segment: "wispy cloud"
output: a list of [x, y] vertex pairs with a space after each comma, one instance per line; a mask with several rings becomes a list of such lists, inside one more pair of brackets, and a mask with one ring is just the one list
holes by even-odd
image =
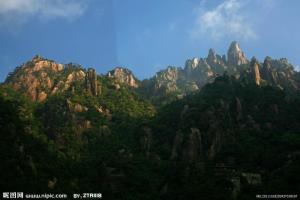
[[87, 1], [81, 0], [0, 0], [0, 26], [17, 26], [22, 24], [26, 22], [31, 18], [37, 17], [41, 19], [46, 19], [61, 18], [69, 20], [73, 20], [80, 16], [85, 12], [87, 5]]
[[193, 39], [197, 39], [205, 37], [210, 37], [214, 40], [219, 40], [225, 37], [232, 37], [238, 39], [243, 39], [245, 40], [254, 39], [258, 36], [253, 29], [251, 24], [244, 11], [244, 7], [247, 5], [247, 1], [233, 0], [225, 0], [225, 1], [213, 8], [208, 10], [205, 6], [207, 1], [203, 1], [200, 6], [196, 11], [196, 18], [194, 22], [194, 26], [190, 34]]

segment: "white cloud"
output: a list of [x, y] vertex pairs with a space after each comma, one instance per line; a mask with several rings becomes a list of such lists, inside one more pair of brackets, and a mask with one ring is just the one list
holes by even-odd
[[87, 5], [87, 1], [79, 0], [0, 0], [0, 25], [10, 26], [14, 26], [22, 24], [27, 21], [31, 18], [36, 17], [42, 19], [63, 18], [68, 20], [72, 20], [82, 15], [86, 9]]
[[231, 37], [237, 39], [242, 39], [247, 40], [256, 38], [257, 36], [251, 25], [247, 16], [244, 8], [246, 5], [245, 0], [243, 4], [240, 0], [227, 0], [210, 10], [206, 10], [204, 0], [199, 7], [196, 12], [196, 19], [192, 31], [190, 32], [193, 39], [199, 39], [204, 37], [210, 37], [214, 40], [219, 40], [225, 37]]

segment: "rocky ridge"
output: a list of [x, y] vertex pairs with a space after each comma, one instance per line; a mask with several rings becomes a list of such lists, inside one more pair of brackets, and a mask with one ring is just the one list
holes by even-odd
[[292, 65], [284, 57], [278, 60], [266, 57], [262, 64], [254, 58], [249, 62], [246, 57], [239, 44], [235, 41], [231, 43], [226, 56], [217, 54], [213, 49], [210, 49], [206, 58], [194, 58], [186, 60], [184, 68], [172, 66], [158, 72], [151, 78], [139, 81], [129, 69], [121, 67], [117, 67], [110, 71], [105, 75], [98, 75], [93, 68], [85, 69], [78, 65], [72, 63], [68, 64], [60, 64], [53, 61], [36, 56], [31, 60], [17, 68], [14, 72], [9, 75], [4, 84], [10, 84], [15, 90], [23, 92], [32, 100], [42, 102], [50, 95], [71, 90], [72, 91], [76, 90], [75, 85], [76, 82], [82, 84], [87, 92], [96, 96], [101, 94], [101, 86], [98, 80], [100, 76], [109, 78], [117, 91], [122, 85], [136, 90], [146, 98], [157, 99], [153, 101], [161, 101], [161, 97], [166, 98], [162, 100], [168, 102], [168, 96], [172, 96], [172, 99], [177, 98], [181, 98], [186, 94], [199, 90], [207, 83], [211, 83], [219, 76], [226, 73], [240, 79], [255, 83], [257, 85], [270, 85], [281, 89], [294, 90], [298, 90], [300, 86], [298, 78], [299, 72], [295, 71]]
[[16, 68], [14, 72], [10, 73], [4, 83], [13, 87], [17, 91], [19, 91], [27, 95], [31, 100], [41, 102], [45, 100], [49, 96], [68, 91], [75, 91], [75, 83], [77, 82], [83, 85], [86, 91], [95, 96], [101, 93], [101, 87], [97, 79], [97, 74], [94, 68], [84, 69], [80, 65], [72, 63], [66, 64], [61, 64], [56, 62], [52, 60], [46, 59], [42, 57], [37, 55], [27, 62]]
[[182, 95], [189, 93], [202, 88], [207, 83], [214, 82], [215, 78], [225, 73], [238, 79], [245, 79], [257, 85], [270, 85], [282, 89], [293, 90], [297, 90], [300, 88], [300, 84], [297, 78], [299, 72], [295, 71], [293, 67], [285, 57], [278, 60], [266, 57], [263, 63], [261, 63], [254, 58], [249, 62], [239, 44], [235, 41], [231, 43], [227, 53], [227, 58], [216, 53], [213, 49], [209, 49], [208, 56], [205, 58], [196, 58], [188, 59], [185, 63], [185, 68], [175, 67], [169, 67], [165, 70], [160, 71], [145, 84], [144, 87], [150, 87], [152, 92], [148, 95], [151, 96], [157, 94], [161, 95], [162, 94], [178, 93]]
[[[77, 81], [82, 82], [94, 82], [93, 85], [95, 85], [95, 71], [94, 76], [90, 76], [90, 71], [86, 72], [81, 66], [71, 63], [64, 65], [51, 60], [49, 60], [37, 55], [32, 60], [27, 62], [23, 64], [7, 77], [5, 84], [10, 85], [16, 90], [24, 93], [32, 100], [41, 102], [45, 100], [48, 96], [67, 91], [74, 88], [73, 83]], [[93, 94], [98, 94], [94, 90]], [[88, 84], [85, 88], [89, 89]], [[96, 88], [92, 88], [95, 90]]]
[[130, 87], [137, 88], [139, 87], [139, 82], [138, 80], [129, 69], [121, 67], [117, 67], [112, 70], [108, 72], [106, 76], [112, 79], [115, 79], [116, 82], [119, 83], [126, 85]]

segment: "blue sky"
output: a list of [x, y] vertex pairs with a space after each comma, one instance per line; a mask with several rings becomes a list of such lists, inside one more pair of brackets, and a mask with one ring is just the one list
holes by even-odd
[[300, 65], [300, 1], [296, 0], [196, 0], [25, 0], [0, 0], [0, 81], [4, 80], [7, 74], [17, 66], [31, 59], [36, 53], [62, 63], [75, 62], [87, 67], [95, 67], [98, 73], [104, 73], [116, 66], [129, 67], [139, 79], [151, 77], [157, 71], [170, 65], [177, 66], [183, 66], [186, 59], [193, 57], [206, 57], [209, 48], [214, 48], [218, 54], [225, 54], [231, 41], [238, 40], [248, 59], [255, 55], [261, 62], [267, 55], [276, 58], [287, 57], [290, 62], [296, 66]]

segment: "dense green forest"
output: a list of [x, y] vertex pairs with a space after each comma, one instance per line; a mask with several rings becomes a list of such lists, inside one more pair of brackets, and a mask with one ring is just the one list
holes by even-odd
[[[31, 101], [26, 97], [7, 86], [1, 86], [0, 98], [1, 156], [1, 188], [14, 191], [57, 192], [71, 193], [75, 191], [88, 192], [101, 192], [106, 199], [253, 199], [256, 194], [267, 194], [272, 193], [294, 194], [299, 189], [300, 155], [299, 151], [300, 143], [300, 97], [298, 93], [288, 97], [285, 91], [268, 86], [260, 86], [246, 83], [224, 74], [200, 90], [159, 108], [154, 108], [151, 103], [139, 98], [137, 93], [126, 86], [117, 91], [111, 88], [110, 82], [104, 79], [97, 80], [102, 83], [102, 95], [95, 97], [83, 91], [74, 93], [68, 92], [53, 96], [41, 103]], [[96, 111], [96, 104], [110, 111], [100, 113]], [[71, 108], [77, 103], [81, 109], [86, 109], [86, 112], [79, 112]]]
[[300, 75], [286, 59], [273, 59], [267, 56], [262, 64], [254, 56], [249, 62], [241, 50], [237, 42], [233, 42], [228, 51], [227, 59], [210, 50], [207, 58], [195, 58], [187, 60], [184, 68], [169, 67], [156, 73], [151, 79], [138, 80], [129, 69], [118, 67], [105, 74], [97, 74], [94, 68], [86, 69], [77, 64], [71, 63], [64, 65], [38, 56], [16, 68], [0, 86], [0, 160], [0, 188], [4, 191], [17, 191], [41, 193], [82, 193], [93, 192], [102, 194], [103, 199], [137, 200], [156, 199], [176, 200], [197, 199], [255, 199], [256, 195], [279, 194], [297, 194], [300, 190], [300, 104]]

